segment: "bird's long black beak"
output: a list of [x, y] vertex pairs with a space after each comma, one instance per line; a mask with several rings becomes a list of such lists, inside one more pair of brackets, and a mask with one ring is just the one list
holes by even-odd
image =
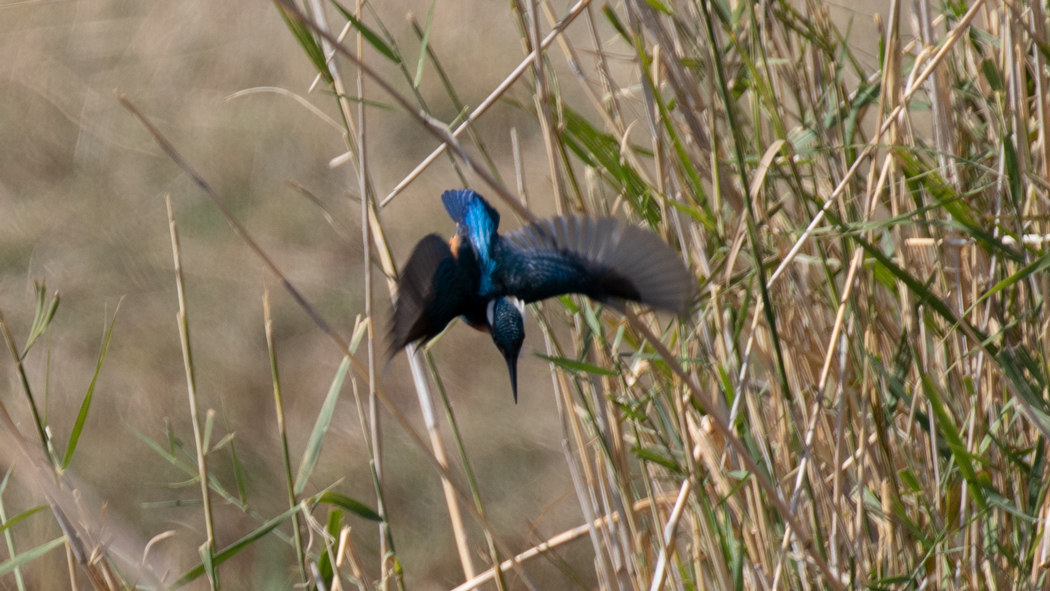
[[517, 355], [509, 355], [505, 357], [507, 363], [512, 389], [514, 400], [516, 405], [518, 399], [517, 378], [517, 373], [516, 369], [517, 365]]
[[517, 403], [517, 363], [524, 339], [523, 314], [523, 304], [516, 299], [500, 297], [488, 303], [486, 309], [486, 320], [495, 345], [506, 361], [511, 382], [515, 403]]

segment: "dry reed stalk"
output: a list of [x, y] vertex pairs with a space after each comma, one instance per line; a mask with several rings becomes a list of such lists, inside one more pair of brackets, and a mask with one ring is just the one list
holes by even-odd
[[[206, 532], [206, 540], [202, 550], [214, 555], [217, 550], [215, 530], [207, 465], [207, 450], [211, 443], [204, 440], [199, 414], [195, 371], [189, 336], [189, 327], [182, 270], [181, 253], [177, 230], [177, 226], [171, 204], [170, 196], [166, 196], [166, 203], [174, 264], [179, 307], [176, 319], [178, 323], [187, 383], [190, 414], [196, 453], [196, 460], [201, 491]], [[206, 569], [212, 590], [220, 589], [218, 570]]]

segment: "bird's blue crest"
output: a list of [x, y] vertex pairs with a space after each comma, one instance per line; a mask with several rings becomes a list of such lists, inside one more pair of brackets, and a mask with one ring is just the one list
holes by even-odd
[[502, 351], [510, 352], [516, 354], [520, 349], [524, 340], [523, 311], [523, 303], [515, 298], [507, 297], [500, 297], [489, 302], [486, 311], [486, 316], [493, 340]]

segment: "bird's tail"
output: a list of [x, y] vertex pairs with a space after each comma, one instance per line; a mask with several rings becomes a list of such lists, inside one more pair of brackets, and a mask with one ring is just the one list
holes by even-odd
[[453, 221], [460, 225], [465, 222], [468, 210], [472, 207], [480, 207], [484, 209], [497, 227], [499, 222], [499, 213], [482, 197], [474, 191], [469, 189], [462, 189], [458, 190], [448, 190], [443, 193], [441, 197], [444, 208]]

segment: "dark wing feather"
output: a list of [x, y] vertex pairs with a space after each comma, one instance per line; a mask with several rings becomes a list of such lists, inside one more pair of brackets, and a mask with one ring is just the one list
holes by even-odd
[[680, 256], [655, 234], [610, 218], [576, 217], [557, 217], [527, 225], [504, 236], [501, 245], [500, 265], [502, 284], [506, 293], [530, 302], [567, 293], [581, 293], [600, 301], [614, 303], [621, 299], [634, 301], [681, 314], [685, 312], [695, 287], [695, 280], [686, 268]]
[[461, 314], [469, 303], [470, 293], [470, 280], [457, 260], [452, 255], [449, 245], [436, 234], [430, 234], [422, 239], [416, 246], [402, 270], [398, 285], [397, 300], [394, 306], [389, 336], [391, 356], [410, 343], [419, 340], [425, 342], [439, 334], [452, 319]]

